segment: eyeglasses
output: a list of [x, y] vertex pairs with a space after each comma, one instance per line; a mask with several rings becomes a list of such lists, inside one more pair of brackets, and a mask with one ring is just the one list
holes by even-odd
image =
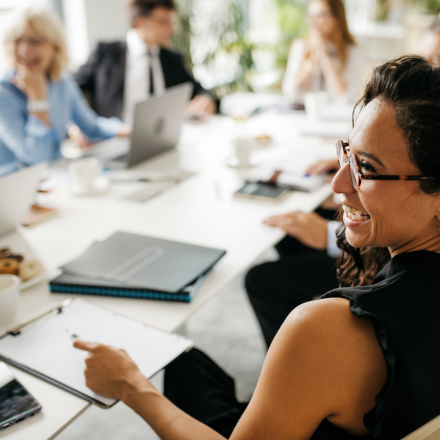
[[25, 37], [20, 37], [13, 41], [15, 45], [18, 46], [21, 44], [27, 44], [31, 46], [40, 46], [46, 43], [48, 41], [47, 40], [43, 38], [31, 37], [27, 38]]
[[333, 16], [334, 15], [330, 12], [332, 11], [327, 11], [323, 12], [314, 14], [308, 14], [307, 19], [310, 22], [324, 20]]
[[149, 15], [148, 18], [149, 20], [154, 22], [161, 26], [174, 27], [177, 25], [177, 19], [165, 19], [157, 17], [153, 15]]
[[351, 155], [348, 148], [349, 146], [348, 142], [340, 140], [336, 143], [336, 148], [339, 165], [341, 169], [348, 161], [350, 168], [350, 175], [354, 189], [358, 192], [363, 180], [401, 180], [399, 181], [408, 180], [434, 180], [437, 179], [433, 177], [417, 176], [391, 175], [385, 175], [365, 176], [360, 169], [357, 159], [352, 153]]

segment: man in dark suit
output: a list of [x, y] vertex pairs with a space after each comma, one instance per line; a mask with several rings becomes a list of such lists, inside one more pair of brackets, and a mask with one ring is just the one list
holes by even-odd
[[167, 88], [190, 81], [194, 86], [193, 97], [189, 105], [189, 110], [194, 113], [215, 113], [216, 105], [212, 97], [192, 76], [186, 69], [181, 55], [168, 49], [174, 33], [174, 23], [176, 16], [176, 8], [173, 0], [130, 0], [130, 7], [132, 28], [128, 31], [126, 41], [111, 43], [99, 43], [96, 49], [75, 75], [77, 82], [90, 98], [92, 107], [99, 115], [107, 117], [117, 116], [130, 124], [132, 123], [135, 103], [146, 100], [149, 96], [160, 95]]

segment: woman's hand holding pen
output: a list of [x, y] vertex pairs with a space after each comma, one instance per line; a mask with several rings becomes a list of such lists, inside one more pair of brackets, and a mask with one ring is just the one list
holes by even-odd
[[97, 343], [77, 340], [73, 344], [75, 348], [85, 351], [89, 353], [85, 361], [86, 365], [85, 374], [86, 382], [86, 386], [95, 392], [107, 397], [121, 400], [127, 403], [131, 396], [138, 395], [140, 391], [155, 393], [159, 393], [145, 376], [140, 371], [137, 366], [124, 350]]

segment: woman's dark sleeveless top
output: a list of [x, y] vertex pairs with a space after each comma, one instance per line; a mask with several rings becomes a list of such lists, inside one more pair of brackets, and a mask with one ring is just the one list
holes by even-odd
[[[440, 254], [426, 251], [418, 251], [399, 255], [393, 258], [376, 277], [372, 286], [334, 289], [321, 298], [343, 297], [349, 300], [351, 312], [356, 315], [370, 319], [373, 324], [379, 344], [382, 348], [388, 369], [388, 375], [386, 383], [376, 398], [376, 406], [364, 416], [364, 423], [371, 434], [363, 439], [386, 440], [394, 440], [401, 439], [440, 414]], [[325, 440], [360, 439], [341, 430], [325, 420], [312, 437], [313, 440]]]

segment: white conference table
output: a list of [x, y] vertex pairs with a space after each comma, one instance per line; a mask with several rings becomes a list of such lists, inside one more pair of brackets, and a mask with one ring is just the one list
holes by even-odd
[[[107, 195], [98, 197], [74, 197], [69, 193], [66, 183], [66, 175], [61, 164], [54, 171], [57, 185], [51, 193], [38, 196], [41, 204], [55, 208], [59, 214], [56, 218], [29, 229], [23, 229], [19, 232], [42, 260], [50, 277], [55, 276], [58, 267], [80, 254], [96, 240], [101, 240], [119, 230], [225, 249], [227, 253], [211, 271], [197, 296], [190, 304], [134, 299], [89, 296], [83, 297], [96, 304], [167, 331], [174, 331], [186, 321], [190, 315], [234, 279], [248, 269], [258, 257], [283, 237], [282, 231], [263, 225], [262, 220], [271, 215], [295, 210], [312, 211], [332, 193], [328, 184], [312, 194], [296, 192], [277, 204], [232, 198], [232, 193], [242, 185], [246, 172], [230, 168], [225, 164], [232, 151], [230, 140], [234, 122], [229, 118], [217, 116], [210, 123], [203, 125], [184, 125], [178, 148], [156, 157], [128, 171], [123, 175], [134, 176], [158, 173], [172, 174], [191, 171], [192, 175], [177, 185], [143, 203], [130, 200], [126, 195], [148, 184], [116, 184]], [[14, 368], [18, 378], [43, 405], [42, 413], [0, 432], [0, 438], [11, 440], [47, 440], [56, 437], [64, 428], [90, 406], [88, 402]], [[253, 117], [248, 123], [248, 134], [268, 133], [273, 139], [272, 145], [256, 150], [255, 157], [261, 161], [268, 160], [287, 154], [302, 156], [306, 154], [318, 158], [334, 157], [334, 143], [311, 137], [305, 138], [299, 134], [305, 115], [269, 113]], [[17, 319], [9, 328], [35, 317], [74, 295], [51, 294], [46, 281], [22, 291]], [[7, 330], [6, 326], [0, 327], [0, 335]]]

